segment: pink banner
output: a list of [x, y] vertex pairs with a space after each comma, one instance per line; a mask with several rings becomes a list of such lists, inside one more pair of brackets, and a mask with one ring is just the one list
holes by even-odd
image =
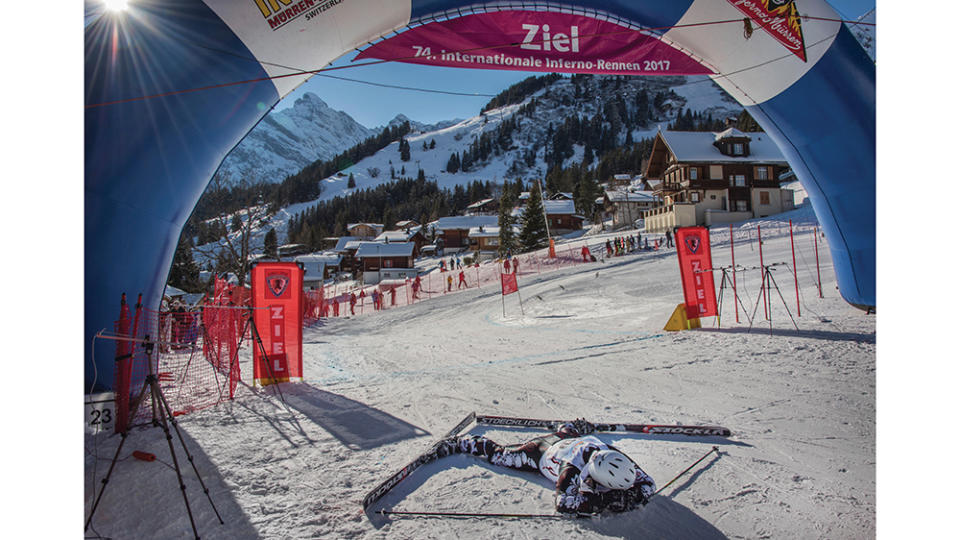
[[580, 15], [562, 13], [519, 11], [500, 11], [470, 15], [417, 27], [375, 44], [361, 52], [354, 60], [379, 59], [447, 67], [547, 72], [638, 75], [687, 75], [710, 74], [714, 73], [689, 56], [654, 37], [620, 25]]

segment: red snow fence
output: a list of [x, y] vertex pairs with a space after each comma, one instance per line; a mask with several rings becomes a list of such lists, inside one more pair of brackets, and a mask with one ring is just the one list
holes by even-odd
[[246, 318], [242, 303], [249, 300], [249, 291], [217, 280], [213, 297], [208, 297], [199, 308], [191, 309], [176, 303], [163, 310], [148, 310], [138, 302], [132, 315], [123, 297], [120, 316], [114, 326], [115, 334], [109, 338], [116, 341], [117, 361], [114, 377], [116, 416], [115, 431], [122, 434], [131, 426], [152, 421], [152, 408], [146, 400], [137, 411], [130, 410], [143, 391], [150, 391], [144, 384], [149, 372], [155, 375], [166, 399], [175, 415], [202, 409], [232, 398], [240, 378], [237, 349]]

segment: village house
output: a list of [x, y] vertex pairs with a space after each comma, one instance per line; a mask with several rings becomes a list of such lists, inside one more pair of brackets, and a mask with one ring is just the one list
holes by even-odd
[[659, 207], [643, 212], [645, 231], [656, 232], [684, 226], [724, 224], [772, 215], [793, 209], [793, 191], [780, 188], [780, 176], [788, 167], [786, 160], [772, 139], [765, 133], [745, 133], [731, 127], [720, 133], [698, 132], [660, 131], [656, 136], [644, 176], [649, 180], [661, 180], [654, 194], [663, 201]]
[[414, 258], [419, 257], [422, 249], [427, 240], [422, 231], [422, 227], [418, 226], [389, 231], [384, 231], [373, 240], [377, 242], [392, 243], [397, 243], [412, 242], [414, 245]]
[[[559, 235], [566, 234], [581, 229], [585, 218], [576, 213], [574, 201], [568, 199], [563, 198], [559, 199], [551, 199], [542, 201], [548, 229], [551, 235]], [[525, 210], [525, 206], [519, 206], [513, 209], [512, 215], [519, 220]]]
[[369, 223], [352, 223], [347, 225], [347, 235], [360, 238], [366, 240], [371, 240], [383, 232], [384, 226], [383, 224]]
[[497, 214], [499, 207], [499, 203], [498, 199], [488, 198], [473, 203], [467, 206], [465, 213], [467, 215], [493, 215]]
[[470, 250], [474, 252], [476, 260], [486, 260], [498, 257], [499, 246], [500, 226], [480, 226], [471, 228], [468, 234], [470, 245]]
[[606, 183], [609, 188], [625, 187], [629, 186], [633, 179], [633, 174], [614, 174], [611, 180]]
[[563, 199], [544, 200], [542, 202], [551, 234], [566, 234], [581, 229], [583, 225], [584, 217], [577, 214], [573, 200], [562, 198]]
[[303, 244], [285, 244], [277, 247], [277, 255], [282, 260], [290, 260], [290, 258], [310, 252], [310, 248]]
[[404, 220], [396, 223], [395, 225], [396, 229], [406, 229], [415, 227], [419, 227], [420, 225], [419, 223], [413, 220]]
[[602, 199], [603, 209], [606, 214], [605, 219], [612, 219], [613, 228], [634, 227], [637, 220], [643, 218], [643, 212], [659, 206], [659, 201], [652, 191], [627, 191], [617, 190], [615, 191], [605, 191]]
[[414, 242], [397, 243], [369, 242], [361, 242], [355, 254], [361, 275], [364, 284], [374, 284], [384, 280], [415, 278], [417, 273], [414, 263]]
[[340, 264], [342, 272], [347, 272], [355, 276], [359, 268], [358, 262], [355, 256], [357, 250], [360, 244], [364, 240], [358, 237], [352, 236], [344, 236], [339, 238], [332, 251], [343, 258]]
[[304, 269], [303, 286], [304, 290], [319, 289], [323, 286], [324, 281], [334, 277], [342, 271], [341, 265], [343, 258], [342, 256], [332, 252], [320, 252], [296, 256], [293, 261], [299, 263]]
[[460, 216], [442, 217], [430, 224], [435, 229], [438, 240], [437, 244], [444, 249], [460, 249], [469, 247], [469, 231], [475, 227], [488, 227], [497, 226], [499, 216], [477, 215], [475, 216]]

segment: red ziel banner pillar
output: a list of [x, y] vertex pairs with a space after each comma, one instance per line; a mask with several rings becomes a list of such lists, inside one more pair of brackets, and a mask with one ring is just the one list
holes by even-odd
[[[256, 264], [251, 271], [251, 286], [253, 313], [253, 321], [256, 326], [253, 345], [254, 381], [263, 385], [299, 379], [303, 377], [302, 362], [303, 270], [298, 264], [290, 262], [267, 262]], [[263, 347], [255, 340], [258, 334]]]
[[711, 256], [708, 230], [703, 227], [684, 227], [677, 230], [675, 235], [682, 282], [687, 318], [692, 319], [717, 315], [716, 295], [712, 269], [712, 260]]

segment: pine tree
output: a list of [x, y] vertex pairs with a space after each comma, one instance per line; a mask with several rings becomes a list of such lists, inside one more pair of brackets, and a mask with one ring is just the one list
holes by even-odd
[[187, 292], [197, 292], [201, 289], [201, 285], [199, 277], [199, 267], [194, 260], [193, 255], [192, 239], [188, 236], [181, 235], [181, 237], [174, 255], [174, 259], [170, 270], [169, 283], [175, 287], [179, 288]]
[[523, 213], [521, 217], [521, 228], [519, 239], [521, 250], [525, 252], [540, 248], [547, 245], [548, 238], [539, 183], [538, 182], [533, 185]]
[[575, 206], [578, 212], [587, 217], [593, 219], [595, 211], [596, 200], [602, 193], [599, 185], [594, 177], [588, 171], [577, 184], [574, 194], [574, 200]]
[[763, 130], [746, 110], [743, 110], [737, 118], [736, 127], [737, 129], [744, 132], [762, 132]]
[[270, 257], [277, 258], [278, 242], [276, 231], [271, 227], [266, 233], [264, 237], [264, 254]]
[[446, 171], [450, 173], [456, 173], [460, 168], [460, 161], [457, 153], [455, 152], [451, 154], [451, 155], [446, 166]]
[[411, 151], [409, 143], [405, 138], [401, 138], [399, 145], [400, 159], [405, 162], [411, 160], [410, 151]]
[[347, 186], [349, 188], [355, 188], [356, 186], [355, 178], [353, 173], [350, 173]]

